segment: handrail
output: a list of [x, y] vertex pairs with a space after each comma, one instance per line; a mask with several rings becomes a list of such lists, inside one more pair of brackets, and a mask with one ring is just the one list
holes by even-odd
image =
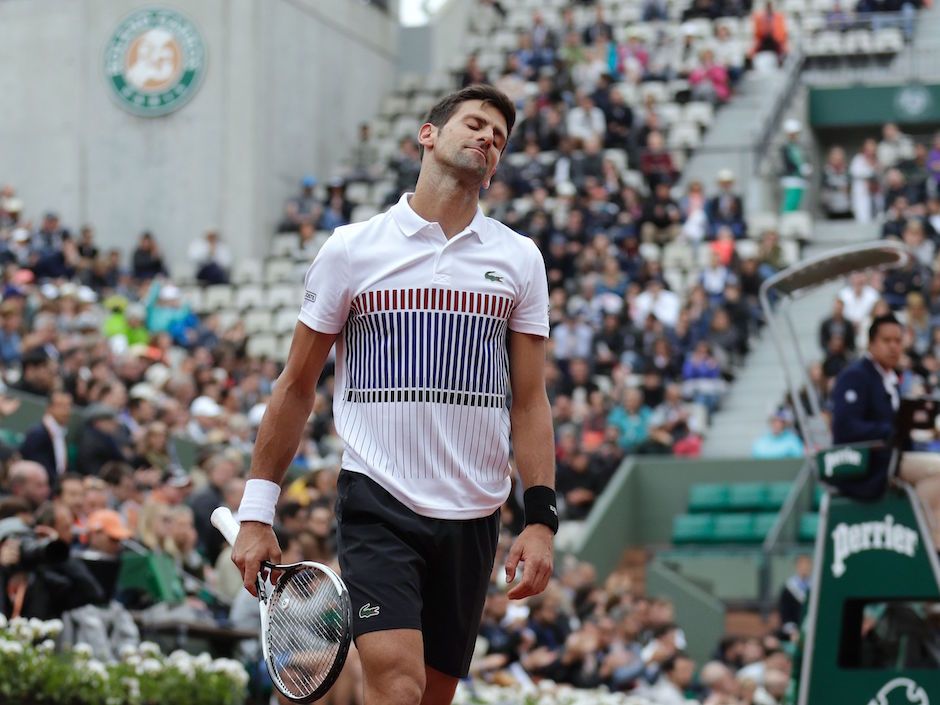
[[755, 176], [760, 175], [762, 167], [768, 156], [767, 151], [778, 130], [778, 126], [792, 99], [794, 94], [800, 85], [800, 78], [805, 60], [805, 56], [801, 48], [797, 46], [789, 54], [784, 65], [786, 76], [785, 87], [777, 96], [770, 112], [764, 120], [757, 138], [754, 143], [754, 155], [753, 172]]

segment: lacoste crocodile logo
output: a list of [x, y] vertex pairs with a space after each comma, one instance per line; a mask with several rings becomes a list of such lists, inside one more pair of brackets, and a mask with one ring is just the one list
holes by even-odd
[[499, 275], [493, 270], [488, 270], [484, 275], [487, 280], [497, 282], [503, 282], [503, 277]]
[[378, 615], [380, 611], [380, 606], [371, 606], [371, 603], [367, 603], [361, 607], [358, 614], [360, 619], [365, 619], [373, 617]]

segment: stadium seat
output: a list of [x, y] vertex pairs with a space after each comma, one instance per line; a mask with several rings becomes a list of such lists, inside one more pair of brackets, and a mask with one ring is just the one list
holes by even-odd
[[272, 328], [272, 316], [270, 311], [266, 309], [252, 309], [243, 314], [243, 318], [246, 332], [250, 335], [254, 334], [270, 332]]
[[719, 512], [727, 510], [729, 506], [729, 486], [725, 484], [693, 484], [690, 488], [689, 494], [688, 511], [692, 513]]
[[762, 512], [754, 515], [753, 534], [754, 541], [763, 541], [771, 531], [777, 519], [778, 515], [774, 512]]
[[759, 238], [762, 233], [768, 230], [777, 230], [779, 222], [777, 214], [771, 213], [756, 213], [748, 218], [748, 228], [750, 236], [754, 238]]
[[809, 213], [800, 211], [781, 214], [780, 220], [779, 231], [780, 238], [803, 240], [808, 240], [812, 238], [813, 224], [812, 219]]
[[682, 114], [682, 108], [678, 104], [670, 102], [666, 102], [657, 106], [656, 111], [660, 118], [661, 124], [665, 127], [673, 126], [680, 122]]
[[263, 289], [260, 285], [250, 284], [245, 284], [235, 288], [234, 307], [242, 311], [263, 306], [264, 296]]
[[735, 511], [760, 511], [769, 508], [769, 486], [765, 483], [735, 483], [728, 486], [728, 509]]
[[263, 275], [263, 268], [261, 260], [254, 258], [247, 258], [237, 259], [233, 266], [231, 276], [231, 280], [233, 284], [254, 283], [258, 283], [262, 281]]
[[289, 307], [294, 309], [295, 313], [299, 308], [303, 299], [302, 287], [294, 284], [279, 284], [268, 287], [266, 294], [265, 304], [269, 309], [273, 310], [284, 307]]
[[272, 334], [256, 334], [249, 337], [247, 343], [247, 354], [254, 357], [265, 357], [278, 359], [278, 338]]
[[865, 55], [870, 55], [874, 53], [874, 43], [872, 33], [866, 29], [856, 29], [846, 32], [843, 38], [843, 50], [846, 54]]
[[717, 543], [750, 543], [758, 540], [756, 537], [754, 515], [747, 513], [740, 514], [722, 514], [715, 516], [713, 535], [713, 541]]
[[885, 54], [893, 54], [902, 51], [904, 47], [904, 39], [901, 30], [897, 28], [883, 28], [875, 32], [872, 43], [872, 49], [874, 53]]
[[759, 244], [753, 240], [745, 239], [735, 242], [735, 249], [739, 258], [743, 259], [754, 258], [758, 257], [759, 251]]
[[788, 482], [777, 482], [768, 484], [766, 509], [776, 511], [782, 508], [787, 499], [792, 488], [792, 484]]
[[215, 311], [234, 303], [233, 296], [234, 296], [233, 287], [226, 285], [214, 285], [206, 288], [205, 291], [204, 302], [205, 310], [210, 311]]
[[800, 518], [798, 533], [799, 542], [814, 542], [818, 530], [819, 516], [815, 513], [805, 513]]
[[241, 312], [236, 309], [230, 308], [221, 308], [216, 313], [220, 330], [226, 330], [234, 325], [241, 319]]
[[710, 103], [698, 101], [689, 103], [684, 107], [683, 116], [683, 120], [687, 122], [693, 122], [704, 128], [710, 127], [714, 119], [714, 108]]
[[290, 256], [298, 249], [299, 238], [298, 234], [294, 232], [288, 233], [280, 233], [274, 236], [271, 247], [271, 254], [274, 256]]
[[281, 335], [292, 332], [294, 329], [298, 319], [299, 306], [295, 307], [286, 307], [278, 309], [272, 319], [271, 328], [272, 332], [276, 334]]
[[681, 515], [674, 517], [673, 522], [672, 540], [674, 544], [695, 543], [711, 543], [714, 538], [714, 527], [715, 521], [713, 516], [708, 514], [700, 515]]
[[678, 123], [671, 127], [668, 134], [667, 143], [670, 149], [696, 149], [701, 143], [701, 135], [699, 127], [696, 123]]
[[292, 259], [280, 258], [268, 260], [265, 269], [265, 281], [270, 284], [281, 284], [298, 281], [297, 272], [297, 265]]

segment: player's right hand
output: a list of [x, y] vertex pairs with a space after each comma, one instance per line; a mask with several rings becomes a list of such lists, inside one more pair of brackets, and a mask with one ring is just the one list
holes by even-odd
[[242, 574], [244, 587], [253, 595], [257, 597], [256, 580], [264, 561], [276, 564], [281, 562], [281, 551], [272, 527], [265, 523], [250, 521], [241, 523], [238, 535], [232, 550], [232, 560]]

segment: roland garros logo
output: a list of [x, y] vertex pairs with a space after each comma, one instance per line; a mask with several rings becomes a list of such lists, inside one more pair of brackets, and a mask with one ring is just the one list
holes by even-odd
[[831, 533], [834, 546], [834, 554], [831, 569], [834, 577], [839, 578], [846, 572], [846, 562], [851, 556], [872, 550], [887, 550], [909, 557], [914, 557], [919, 539], [917, 532], [903, 525], [895, 523], [892, 515], [886, 515], [883, 521], [866, 522], [850, 525], [839, 523]]
[[192, 22], [178, 12], [161, 8], [143, 8], [126, 17], [110, 38], [105, 53], [105, 72], [114, 96], [122, 107], [135, 114], [148, 117], [164, 115], [180, 108], [195, 94], [205, 73], [206, 53], [202, 37]]

